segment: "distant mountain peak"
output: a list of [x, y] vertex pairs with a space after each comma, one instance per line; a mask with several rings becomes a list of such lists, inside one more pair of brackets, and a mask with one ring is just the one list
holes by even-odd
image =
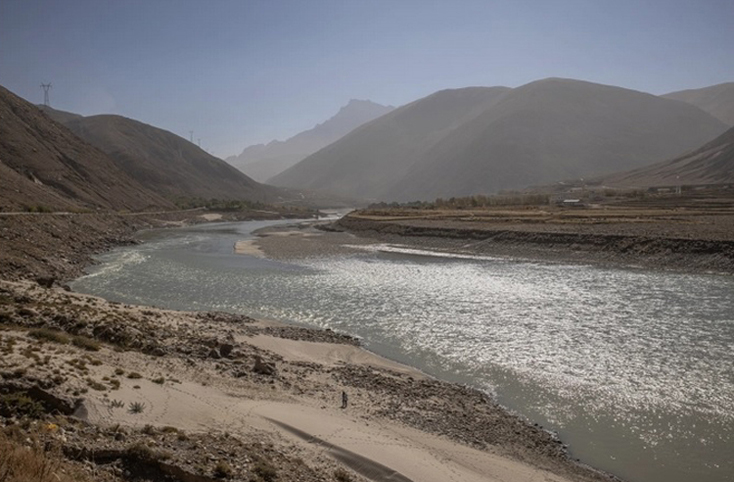
[[381, 105], [372, 101], [368, 99], [350, 99], [347, 105], [343, 107], [342, 108], [354, 105], [368, 105], [381, 106]]
[[394, 106], [384, 106], [368, 99], [364, 100], [358, 99], [350, 99], [348, 103], [341, 107], [337, 114], [330, 118], [329, 120], [334, 119], [341, 115], [348, 114], [356, 111], [371, 110], [375, 110], [379, 112], [388, 111], [394, 109]]
[[248, 146], [237, 156], [231, 156], [225, 160], [254, 179], [262, 182], [290, 167], [315, 152], [336, 141], [356, 128], [393, 110], [394, 106], [384, 106], [370, 100], [350, 99], [348, 103], [340, 108], [336, 114], [325, 121], [284, 141], [274, 140], [266, 144], [259, 144]]

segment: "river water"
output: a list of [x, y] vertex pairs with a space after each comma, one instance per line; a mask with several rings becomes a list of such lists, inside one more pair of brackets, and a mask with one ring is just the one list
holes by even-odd
[[731, 277], [542, 263], [500, 258], [453, 256], [392, 246], [365, 246], [357, 254], [312, 258], [287, 263], [233, 253], [233, 243], [250, 237], [253, 230], [279, 222], [245, 222], [213, 224], [143, 233], [144, 244], [120, 248], [99, 257], [100, 264], [72, 284], [75, 290], [117, 301], [188, 310], [221, 310], [278, 319], [306, 326], [330, 328], [361, 337], [367, 349], [418, 368], [436, 377], [467, 384], [491, 392], [503, 405], [560, 434], [574, 457], [633, 482], [708, 482], [734, 480], [734, 281]]

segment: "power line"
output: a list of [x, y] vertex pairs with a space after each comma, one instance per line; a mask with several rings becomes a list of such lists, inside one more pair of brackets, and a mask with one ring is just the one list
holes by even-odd
[[44, 106], [46, 107], [50, 107], [49, 91], [52, 86], [52, 83], [44, 84], [43, 83], [39, 86], [44, 90]]

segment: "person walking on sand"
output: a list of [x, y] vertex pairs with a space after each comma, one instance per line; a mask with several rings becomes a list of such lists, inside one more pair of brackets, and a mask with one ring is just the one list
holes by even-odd
[[346, 410], [348, 402], [348, 397], [345, 391], [342, 391], [342, 403], [341, 408]]

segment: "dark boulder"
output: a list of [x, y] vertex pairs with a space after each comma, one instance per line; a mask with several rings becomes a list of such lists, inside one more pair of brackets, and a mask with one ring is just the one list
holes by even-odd
[[263, 361], [260, 356], [256, 356], [253, 371], [258, 374], [269, 376], [277, 376], [277, 370], [275, 364], [276, 363]]

